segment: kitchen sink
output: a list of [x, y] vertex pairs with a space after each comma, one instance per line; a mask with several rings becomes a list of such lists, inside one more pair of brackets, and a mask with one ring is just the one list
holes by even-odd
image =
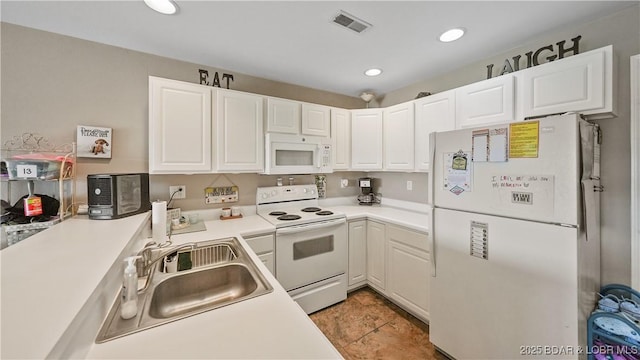
[[166, 319], [191, 313], [200, 309], [207, 309], [219, 305], [229, 303], [252, 294], [259, 286], [245, 265], [237, 264], [230, 264], [202, 270], [167, 279], [156, 285], [149, 306], [149, 315], [154, 318], [161, 319]]
[[148, 276], [141, 278], [144, 283], [138, 294], [138, 312], [135, 317], [127, 320], [120, 318], [120, 297], [117, 298], [110, 311], [97, 336], [96, 343], [101, 343], [147, 329], [272, 292], [273, 288], [259, 270], [235, 237], [181, 245], [170, 248], [162, 249], [162, 253], [178, 258], [177, 272], [165, 272], [164, 257], [152, 263]]

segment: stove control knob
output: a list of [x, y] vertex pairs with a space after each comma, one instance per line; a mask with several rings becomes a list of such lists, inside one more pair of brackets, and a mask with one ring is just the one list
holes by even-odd
[[261, 197], [263, 198], [261, 199], [265, 199], [269, 196], [268, 195], [267, 193], [262, 193]]
[[277, 191], [276, 190], [272, 190], [270, 195], [272, 196], [276, 196], [277, 195]]

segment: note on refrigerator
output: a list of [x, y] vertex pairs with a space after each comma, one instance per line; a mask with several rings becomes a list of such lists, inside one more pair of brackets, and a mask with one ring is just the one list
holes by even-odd
[[507, 138], [508, 130], [505, 126], [505, 128], [486, 129], [476, 130], [472, 132], [472, 158], [473, 162], [506, 162], [508, 158]]
[[484, 162], [488, 161], [489, 155], [489, 129], [483, 129], [481, 130], [477, 130], [472, 132], [472, 161], [477, 162]]
[[461, 150], [455, 153], [444, 153], [444, 161], [443, 163], [444, 169], [443, 173], [444, 177], [444, 189], [449, 191], [455, 195], [459, 195], [466, 191], [471, 191], [472, 177], [472, 170], [473, 162], [469, 160], [471, 157], [471, 152]]
[[532, 121], [530, 122], [525, 122], [511, 123], [509, 126], [509, 158], [538, 158], [539, 136], [539, 121]]
[[506, 162], [508, 158], [507, 153], [507, 133], [508, 131], [506, 127], [504, 128], [491, 129], [489, 132], [489, 155], [488, 160], [491, 162]]

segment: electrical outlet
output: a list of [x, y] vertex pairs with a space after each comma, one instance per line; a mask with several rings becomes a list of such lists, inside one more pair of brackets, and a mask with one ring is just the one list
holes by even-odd
[[406, 189], [410, 191], [412, 190], [413, 184], [411, 180], [408, 180], [406, 184]]
[[349, 180], [347, 179], [341, 179], [341, 188], [345, 188], [348, 187]]
[[173, 199], [185, 199], [186, 197], [186, 186], [182, 185], [177, 185], [179, 186], [170, 186], [169, 189], [169, 193], [170, 199], [173, 194]]

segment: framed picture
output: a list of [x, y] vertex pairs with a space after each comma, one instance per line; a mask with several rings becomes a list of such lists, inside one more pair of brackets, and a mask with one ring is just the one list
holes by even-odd
[[77, 157], [94, 158], [111, 158], [112, 146], [111, 148], [112, 140], [112, 128], [108, 128], [88, 126], [79, 125], [77, 128]]

